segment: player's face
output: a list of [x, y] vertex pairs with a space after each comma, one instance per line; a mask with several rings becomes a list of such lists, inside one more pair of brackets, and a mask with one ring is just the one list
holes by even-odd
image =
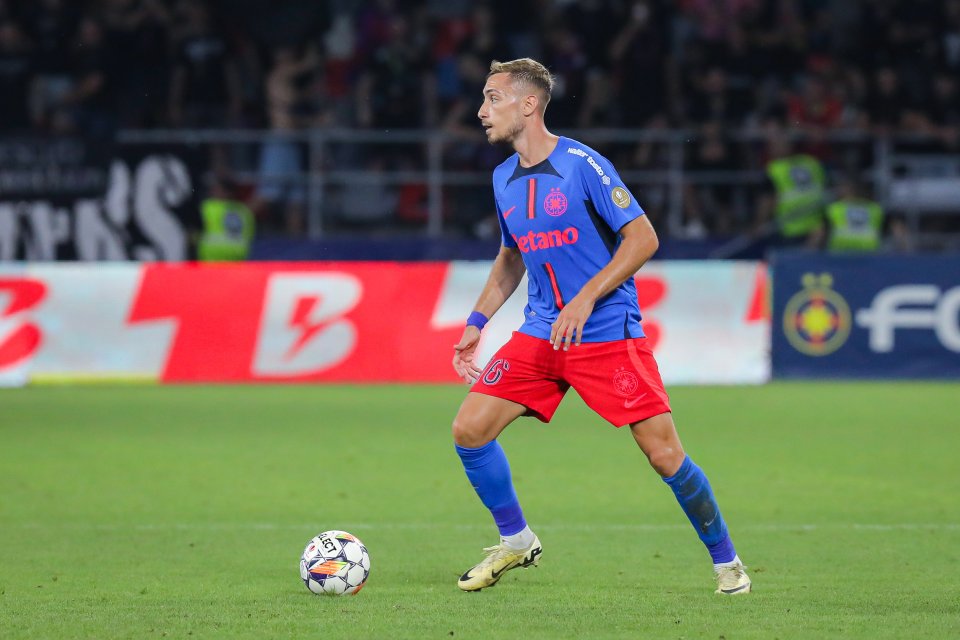
[[523, 121], [520, 95], [513, 83], [509, 74], [505, 73], [500, 73], [489, 76], [483, 90], [484, 100], [478, 112], [478, 116], [485, 131], [488, 142], [492, 143], [511, 143], [523, 129]]

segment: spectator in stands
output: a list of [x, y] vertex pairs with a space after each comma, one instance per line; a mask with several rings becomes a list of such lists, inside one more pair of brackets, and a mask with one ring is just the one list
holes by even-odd
[[948, 70], [940, 70], [934, 76], [930, 90], [930, 94], [924, 105], [924, 110], [922, 128], [926, 133], [935, 137], [942, 151], [956, 152], [960, 147], [960, 93], [957, 76]]
[[[885, 39], [884, 47], [882, 55], [890, 57], [884, 62], [894, 65], [900, 76], [900, 80], [909, 94], [916, 98], [921, 91], [922, 75], [914, 72], [917, 69], [926, 68], [935, 63], [937, 40], [936, 35], [943, 19], [940, 2], [922, 1], [899, 2], [887, 3], [891, 5], [886, 21], [882, 27]], [[885, 3], [865, 3], [879, 6]]]
[[[422, 181], [409, 180], [397, 186], [395, 206], [396, 218], [401, 225], [425, 229], [429, 219], [429, 198], [428, 185]], [[409, 172], [420, 170], [412, 157], [404, 156], [399, 159], [398, 171]], [[453, 214], [459, 214], [459, 208], [455, 207]]]
[[944, 19], [940, 41], [940, 47], [943, 66], [947, 72], [960, 75], [960, 0], [947, 0], [944, 10]]
[[587, 68], [587, 61], [580, 38], [576, 32], [565, 24], [560, 24], [549, 31], [546, 35], [544, 45], [543, 62], [550, 69], [555, 81], [551, 102], [551, 118], [557, 127], [570, 128], [576, 125], [580, 107], [574, 97], [583, 95], [585, 91]]
[[801, 93], [790, 95], [787, 102], [787, 118], [790, 126], [804, 131], [809, 137], [803, 146], [805, 152], [824, 161], [829, 161], [832, 157], [832, 150], [826, 136], [831, 130], [839, 128], [843, 124], [844, 106], [841, 101], [831, 94], [826, 79], [812, 73], [806, 77]]
[[[600, 68], [594, 67], [587, 70], [585, 78], [585, 83], [576, 124], [577, 128], [603, 128], [617, 122], [619, 118], [618, 106], [615, 99], [615, 91], [610, 74]], [[653, 119], [647, 122], [647, 127], [652, 126]]]
[[736, 23], [751, 11], [761, 4], [759, 0], [682, 0], [678, 4], [683, 15], [690, 19], [695, 25], [698, 39], [707, 42], [721, 42], [728, 38], [731, 30]]
[[359, 65], [357, 46], [358, 39], [352, 17], [349, 13], [340, 13], [335, 16], [328, 31], [323, 36], [323, 54], [320, 62], [321, 70], [319, 91], [322, 97], [322, 109], [320, 126], [354, 126], [355, 110], [352, 100], [353, 88], [352, 83]]
[[32, 118], [39, 128], [48, 128], [56, 117], [64, 95], [70, 91], [74, 83], [71, 66], [73, 60], [69, 49], [73, 42], [81, 13], [81, 5], [63, 0], [37, 0], [28, 4], [23, 11], [24, 24], [28, 36], [34, 45], [34, 67], [36, 75], [31, 87], [31, 104]]
[[397, 15], [389, 20], [387, 41], [373, 52], [357, 83], [356, 101], [359, 125], [379, 129], [405, 129], [422, 127], [430, 105], [426, 88], [429, 75], [429, 66], [427, 57], [411, 30], [411, 24], [408, 18]]
[[[696, 184], [688, 180], [684, 186], [685, 191], [684, 204], [684, 223], [681, 234], [684, 238], [701, 239], [713, 234], [724, 236], [730, 236], [735, 231], [733, 207], [733, 186], [726, 185]], [[702, 128], [687, 169], [692, 172], [734, 171], [738, 164], [728, 140], [724, 135], [725, 128], [722, 122], [716, 120], [705, 124]]]
[[820, 239], [826, 198], [826, 172], [821, 162], [813, 156], [796, 152], [787, 132], [774, 129], [768, 133], [768, 159], [766, 170], [773, 189], [762, 196], [758, 205], [758, 212], [765, 228], [772, 228], [776, 230], [775, 244], [782, 247], [804, 246], [808, 248], [815, 248]]
[[169, 113], [170, 122], [176, 126], [218, 128], [227, 128], [239, 121], [241, 102], [240, 82], [235, 64], [232, 60], [226, 36], [214, 26], [209, 10], [204, 3], [188, 0], [180, 5], [179, 16], [183, 26], [178, 40], [175, 45], [175, 63], [171, 79]]
[[[609, 66], [609, 44], [616, 36], [621, 27], [618, 3], [601, 0], [589, 0], [580, 2], [565, 3], [562, 21], [567, 25], [573, 28], [579, 36], [581, 48], [586, 59], [588, 74], [594, 76], [601, 75], [605, 76]], [[478, 52], [481, 58], [488, 60], [497, 59], [497, 54], [494, 50], [486, 53]], [[589, 92], [581, 96], [577, 95], [578, 99], [591, 97]], [[605, 77], [604, 82], [610, 81]]]
[[723, 69], [727, 76], [727, 85], [735, 104], [753, 106], [749, 103], [755, 102], [755, 92], [764, 88], [762, 75], [763, 63], [753, 41], [744, 27], [738, 23], [730, 27], [727, 39], [722, 45], [706, 51], [710, 60], [717, 66]]
[[461, 66], [465, 54], [484, 59], [496, 58], [496, 38], [493, 28], [493, 19], [488, 7], [479, 4], [469, 13], [458, 14], [454, 11], [444, 11], [435, 16], [435, 30], [437, 34], [432, 40], [429, 49], [433, 72], [434, 91], [432, 97], [436, 102], [436, 112], [439, 120], [443, 121], [446, 110], [452, 104], [456, 104], [465, 92], [464, 84], [470, 79], [463, 73], [471, 74], [471, 68]]
[[235, 261], [247, 259], [255, 232], [255, 222], [253, 213], [239, 195], [237, 185], [228, 175], [215, 175], [206, 197], [200, 202], [200, 217], [201, 227], [196, 242], [196, 252], [198, 260], [209, 261]]
[[742, 125], [746, 117], [748, 109], [747, 105], [741, 103], [729, 88], [726, 71], [719, 66], [709, 65], [701, 76], [695, 79], [687, 104], [684, 121], [689, 126], [697, 126], [703, 123], [716, 123], [732, 129]]
[[516, 0], [489, 0], [489, 5], [494, 16], [509, 16], [497, 24], [499, 35], [503, 39], [505, 48], [508, 53], [502, 55], [505, 58], [527, 56], [537, 57], [541, 52], [541, 43], [538, 29], [544, 3]]
[[487, 145], [481, 128], [477, 126], [476, 116], [478, 96], [481, 96], [487, 72], [487, 68], [481, 59], [471, 49], [457, 56], [457, 67], [458, 75], [461, 79], [456, 94], [443, 104], [441, 126], [442, 130], [451, 135], [451, 141], [445, 146], [444, 161], [452, 168], [461, 170], [476, 167], [480, 156]]
[[788, 120], [791, 126], [803, 129], [809, 132], [822, 133], [831, 129], [838, 128], [842, 123], [844, 105], [830, 91], [825, 78], [812, 74], [804, 79], [802, 92], [790, 96], [788, 100], [787, 111]]
[[27, 99], [34, 72], [32, 54], [28, 41], [17, 23], [8, 17], [0, 20], [0, 97], [0, 131], [9, 132], [23, 132], [30, 128], [31, 122]]
[[872, 84], [869, 90], [865, 117], [861, 121], [864, 126], [868, 126], [876, 135], [887, 135], [898, 129], [915, 129], [918, 123], [919, 111], [901, 84], [897, 71], [892, 66], [884, 66], [877, 69], [874, 75]]
[[864, 196], [865, 189], [854, 176], [843, 181], [837, 188], [837, 199], [827, 205], [825, 217], [826, 226], [816, 233], [823, 236], [823, 244], [830, 252], [875, 252], [881, 248], [885, 213], [880, 204]]
[[670, 89], [668, 59], [669, 43], [667, 37], [666, 21], [660, 5], [648, 0], [638, 0], [628, 5], [627, 14], [619, 16], [620, 30], [610, 43], [609, 53], [614, 81], [622, 111], [621, 123], [625, 126], [643, 126], [657, 116], [667, 112], [667, 97]]
[[106, 44], [101, 23], [88, 17], [81, 20], [71, 59], [75, 66], [73, 83], [69, 90], [61, 95], [56, 105], [62, 116], [70, 122], [69, 128], [100, 139], [112, 138], [117, 125], [115, 84], [110, 63], [118, 53], [111, 50]]
[[804, 66], [807, 43], [802, 9], [797, 0], [770, 0], [763, 2], [754, 3], [744, 11], [744, 19], [755, 46], [755, 52], [764, 65], [763, 74], [783, 86], [790, 86]]
[[362, 63], [366, 64], [375, 56], [377, 51], [386, 45], [390, 39], [394, 21], [403, 17], [402, 13], [395, 0], [377, 0], [361, 3], [361, 7], [357, 12], [356, 28], [359, 53]]
[[[440, 110], [442, 116], [441, 127], [449, 136], [444, 146], [443, 157], [444, 167], [454, 170], [467, 171], [481, 167], [491, 170], [505, 158], [504, 151], [487, 143], [476, 116], [489, 66], [471, 49], [467, 49], [457, 56], [457, 69], [462, 80], [457, 94], [448, 105]], [[449, 208], [449, 222], [455, 228], [468, 234], [483, 238], [491, 237], [500, 231], [495, 217], [490, 216], [489, 184], [485, 181], [481, 184], [450, 187], [445, 190], [445, 198], [454, 205]], [[401, 190], [401, 201], [409, 201], [414, 185], [406, 185]]]
[[361, 227], [370, 228], [390, 221], [395, 214], [398, 198], [397, 190], [387, 182], [386, 164], [382, 156], [370, 156], [365, 167], [367, 174], [367, 178], [350, 183], [341, 190], [337, 209], [339, 221], [349, 227]]
[[306, 169], [300, 142], [283, 135], [288, 133], [302, 130], [313, 123], [317, 110], [311, 91], [320, 60], [317, 50], [311, 46], [304, 49], [293, 47], [281, 47], [274, 52], [273, 64], [266, 76], [265, 91], [270, 129], [277, 134], [262, 145], [260, 157], [259, 180], [255, 209], [269, 229], [283, 229], [288, 233], [298, 235], [305, 231]]
[[121, 126], [132, 128], [156, 126], [165, 121], [163, 109], [167, 103], [167, 92], [169, 84], [169, 30], [172, 17], [165, 3], [160, 0], [104, 0], [101, 11], [108, 39], [114, 51], [123, 52], [112, 59], [118, 102], [118, 116]]

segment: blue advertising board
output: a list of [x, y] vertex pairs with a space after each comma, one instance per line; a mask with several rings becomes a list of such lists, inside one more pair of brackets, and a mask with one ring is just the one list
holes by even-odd
[[776, 254], [771, 261], [773, 292], [772, 343], [772, 375], [779, 378], [960, 378], [960, 255], [835, 255], [806, 252]]

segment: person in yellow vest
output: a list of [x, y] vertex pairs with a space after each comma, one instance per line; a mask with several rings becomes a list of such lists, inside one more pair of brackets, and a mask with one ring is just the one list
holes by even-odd
[[827, 228], [826, 233], [826, 248], [833, 252], [873, 252], [881, 248], [885, 213], [881, 205], [874, 201], [860, 196], [861, 190], [854, 181], [846, 181], [838, 191], [838, 199], [827, 206], [826, 215]]
[[254, 235], [255, 227], [254, 216], [250, 208], [244, 203], [234, 198], [229, 187], [218, 180], [212, 188], [209, 196], [201, 202], [201, 218], [202, 228], [197, 247], [197, 258], [203, 261], [238, 261], [247, 258]]
[[774, 209], [775, 217], [780, 236], [785, 244], [810, 244], [823, 224], [824, 208], [826, 200], [826, 175], [822, 163], [815, 157], [801, 153], [789, 153], [773, 159], [767, 164], [766, 171], [776, 191]]

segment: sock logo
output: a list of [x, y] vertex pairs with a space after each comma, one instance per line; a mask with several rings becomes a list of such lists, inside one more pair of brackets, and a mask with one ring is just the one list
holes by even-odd
[[486, 384], [491, 386], [496, 384], [502, 377], [504, 372], [509, 371], [510, 365], [508, 361], [502, 358], [494, 361], [488, 367], [481, 380]]

